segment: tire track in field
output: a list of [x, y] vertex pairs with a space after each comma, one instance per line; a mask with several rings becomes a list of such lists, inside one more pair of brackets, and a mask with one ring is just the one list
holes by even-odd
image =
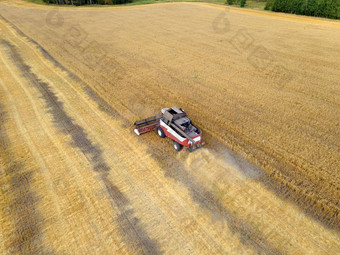
[[[39, 201], [38, 195], [33, 191], [32, 186], [34, 169], [29, 169], [23, 162], [16, 160], [11, 150], [11, 144], [4, 126], [6, 119], [6, 112], [5, 112], [2, 104], [0, 102], [0, 152], [2, 169], [0, 169], [1, 184], [1, 200], [5, 202], [2, 209], [5, 217], [12, 218], [13, 224], [7, 221], [7, 224], [11, 224], [11, 231], [6, 232], [6, 239], [2, 239], [3, 243], [7, 239], [9, 243], [9, 252], [15, 254], [27, 254], [25, 253], [35, 254], [47, 252], [46, 248], [43, 245], [41, 238], [41, 228], [40, 223], [43, 220], [36, 206]], [[51, 254], [51, 250], [47, 253]]]
[[[32, 96], [25, 86], [19, 79], [18, 75], [14, 73], [10, 67], [5, 63], [4, 63], [10, 73], [15, 80], [24, 92], [30, 103], [34, 112], [36, 120], [37, 118], [40, 122], [40, 126], [49, 138], [55, 148], [62, 154], [60, 158], [64, 158], [67, 163], [67, 167], [72, 173], [73, 171], [72, 163], [70, 160], [69, 155], [65, 154], [65, 153], [59, 142], [54, 139], [51, 134], [59, 131], [58, 130], [54, 131], [48, 130], [51, 128], [46, 126], [47, 122], [43, 120], [39, 120], [40, 115], [45, 114], [45, 108], [41, 109], [42, 113], [38, 111], [37, 106], [37, 102], [35, 102]], [[87, 203], [90, 203], [89, 198], [87, 195], [76, 182], [69, 186], [76, 185], [79, 195], [86, 200]], [[92, 208], [92, 206], [87, 206], [89, 207], [84, 208], [88, 213], [90, 215], [95, 215], [96, 212], [101, 211], [100, 208]], [[76, 170], [76, 174], [72, 174], [73, 178], [80, 175], [84, 178], [83, 174]], [[97, 236], [101, 234], [97, 229], [96, 225], [93, 225]], [[20, 97], [20, 99], [24, 100], [24, 97]], [[102, 238], [100, 242], [104, 242]]]
[[48, 112], [52, 114], [55, 124], [64, 134], [69, 135], [72, 141], [72, 145], [81, 151], [91, 164], [94, 171], [98, 172], [113, 203], [119, 208], [120, 212], [118, 216], [118, 221], [121, 231], [127, 242], [137, 250], [141, 248], [144, 254], [159, 254], [160, 252], [158, 243], [154, 240], [151, 240], [146, 232], [139, 223], [139, 219], [133, 216], [134, 212], [129, 205], [129, 201], [119, 189], [112, 183], [108, 177], [110, 168], [103, 158], [101, 149], [91, 141], [83, 128], [77, 124], [75, 124], [73, 119], [68, 115], [64, 109], [63, 104], [52, 91], [49, 84], [40, 80], [31, 70], [30, 66], [26, 65], [24, 61], [18, 52], [15, 46], [4, 40], [0, 42], [7, 47], [9, 56], [12, 60], [14, 65], [16, 65], [23, 75], [41, 94], [48, 108]]
[[15, 30], [18, 35], [23, 37], [24, 38], [25, 38], [31, 43], [38, 48], [41, 53], [58, 68], [63, 71], [67, 73], [69, 77], [70, 77], [81, 84], [83, 89], [92, 100], [97, 103], [100, 109], [104, 112], [117, 119], [120, 119], [128, 123], [117, 111], [104, 100], [94, 91], [77, 76], [72, 73], [67, 69], [60, 63], [50, 55], [50, 53], [43, 48], [43, 47], [30, 37], [23, 32], [14, 24], [7, 19], [2, 15], [0, 13], [0, 19], [1, 19], [9, 26]]
[[[176, 181], [184, 185], [189, 191], [190, 195], [195, 203], [196, 203], [202, 208], [209, 211], [213, 218], [217, 217], [224, 220], [228, 223], [228, 227], [234, 232], [239, 234], [239, 238], [242, 243], [260, 253], [275, 254], [282, 254], [283, 252], [277, 248], [266, 239], [264, 234], [259, 231], [258, 229], [245, 219], [238, 216], [233, 213], [232, 210], [223, 207], [223, 206], [214, 195], [214, 194], [205, 188], [204, 185], [196, 181], [193, 175], [186, 171], [182, 164], [174, 159], [167, 157], [167, 153], [163, 153], [159, 151], [150, 150], [149, 152], [153, 158], [159, 161], [170, 160], [169, 167], [162, 168], [165, 177], [174, 179]], [[121, 120], [125, 123], [129, 122], [122, 116], [111, 106], [107, 103], [86, 84], [77, 77], [64, 68], [60, 63], [53, 59], [52, 63], [53, 63], [63, 71], [67, 72], [71, 78], [80, 81], [85, 92], [89, 95], [92, 100], [98, 104], [99, 108], [110, 116]], [[123, 195], [107, 178], [108, 172], [104, 171], [100, 178], [101, 178], [111, 198], [116, 198], [115, 204], [125, 206], [128, 202], [127, 200]], [[132, 225], [138, 221], [138, 219], [132, 218], [131, 210], [126, 210], [127, 214], [121, 216], [123, 217], [119, 219], [124, 227], [128, 224]], [[52, 59], [51, 55], [38, 44], [29, 37], [28, 40], [33, 42], [48, 60]], [[96, 146], [94, 150], [96, 157], [101, 156], [101, 152]], [[20, 35], [28, 37], [13, 25], [11, 25], [16, 31], [20, 31]], [[28, 69], [31, 67], [25, 65]], [[86, 135], [83, 129], [82, 132]], [[101, 167], [106, 166], [106, 163]], [[56, 97], [54, 100], [58, 100]]]
[[224, 207], [215, 194], [206, 188], [203, 184], [199, 183], [191, 173], [185, 170], [180, 163], [164, 155], [164, 153], [149, 151], [153, 158], [159, 162], [163, 162], [167, 161], [171, 167], [163, 167], [164, 176], [172, 179], [184, 185], [188, 189], [189, 193], [193, 200], [195, 202], [202, 208], [206, 210], [210, 213], [212, 218], [223, 220], [225, 221], [232, 232], [239, 234], [239, 239], [243, 245], [250, 247], [260, 254], [284, 254], [284, 252], [274, 246], [270, 241], [266, 240], [266, 236], [259, 229], [246, 219], [239, 216], [230, 209]]
[[6, 189], [6, 186], [1, 187], [2, 199], [3, 200], [8, 202], [3, 209], [5, 214], [10, 214], [10, 216], [14, 222], [15, 228], [13, 231], [14, 236], [11, 239], [11, 245], [9, 246], [12, 253], [19, 253], [28, 252], [37, 253], [38, 248], [41, 244], [39, 238], [39, 234], [41, 231], [37, 223], [41, 221], [41, 218], [35, 206], [39, 199], [35, 193], [31, 189], [32, 176], [33, 172], [25, 168], [23, 164], [13, 158], [9, 150], [10, 142], [7, 136], [4, 126], [6, 115], [2, 104], [0, 102], [0, 149], [2, 156], [3, 167], [0, 171], [2, 180], [6, 183], [5, 178], [9, 180], [8, 185], [11, 189]]
[[32, 190], [31, 185], [33, 174], [33, 170], [28, 170], [22, 162], [12, 159], [12, 157], [7, 157], [6, 160], [10, 161], [3, 170], [3, 174], [9, 178], [8, 186], [11, 188], [1, 192], [6, 192], [8, 197], [9, 203], [6, 211], [10, 214], [14, 222], [14, 228], [13, 233], [14, 235], [11, 239], [10, 249], [12, 254], [21, 253], [29, 253], [36, 254], [41, 252], [41, 246], [42, 244], [40, 239], [41, 229], [39, 223], [42, 219], [35, 206], [39, 201], [39, 199], [34, 191]]

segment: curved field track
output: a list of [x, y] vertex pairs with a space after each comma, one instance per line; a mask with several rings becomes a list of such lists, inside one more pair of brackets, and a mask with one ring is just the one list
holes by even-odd
[[[1, 1], [0, 9], [0, 254], [32, 253], [38, 254], [339, 254], [339, 134], [339, 66], [340, 52], [339, 23], [325, 20], [229, 9], [203, 4], [170, 4], [121, 8], [53, 8], [16, 1]], [[183, 107], [204, 132], [207, 146], [191, 154], [175, 153], [170, 140], [158, 138], [154, 132], [138, 137], [131, 131], [131, 122], [156, 113], [166, 106]]]

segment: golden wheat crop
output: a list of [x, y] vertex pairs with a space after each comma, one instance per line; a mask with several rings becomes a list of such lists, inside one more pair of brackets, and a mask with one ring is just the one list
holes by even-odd
[[[61, 8], [39, 7], [19, 1], [1, 3], [0, 34], [1, 157], [1, 216], [0, 247], [4, 252], [59, 253], [184, 253], [302, 253], [328, 254], [338, 252], [339, 202], [339, 147], [340, 143], [339, 114], [339, 22], [277, 14], [227, 9], [205, 4], [176, 4], [121, 8]], [[183, 107], [203, 131], [207, 143], [206, 148], [189, 155], [174, 153], [168, 140], [161, 140], [152, 133], [137, 138], [131, 131], [131, 124], [138, 118], [147, 117], [168, 106]], [[243, 160], [237, 161], [228, 147], [259, 168], [250, 165]]]

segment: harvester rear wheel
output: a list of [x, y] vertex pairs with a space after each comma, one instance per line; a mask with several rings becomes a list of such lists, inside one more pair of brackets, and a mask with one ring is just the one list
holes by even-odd
[[182, 144], [181, 146], [178, 142], [174, 141], [174, 147], [176, 151], [180, 151], [182, 148]]

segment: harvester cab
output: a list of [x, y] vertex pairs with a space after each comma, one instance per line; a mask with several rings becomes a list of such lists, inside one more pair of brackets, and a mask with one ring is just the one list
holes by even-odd
[[162, 138], [168, 137], [173, 140], [175, 150], [180, 151], [184, 147], [191, 152], [202, 147], [203, 143], [201, 139], [202, 133], [200, 129], [194, 125], [188, 117], [183, 109], [174, 107], [169, 108], [163, 108], [160, 115], [156, 115], [136, 122], [134, 124], [134, 132], [139, 135], [155, 130], [158, 135]]

